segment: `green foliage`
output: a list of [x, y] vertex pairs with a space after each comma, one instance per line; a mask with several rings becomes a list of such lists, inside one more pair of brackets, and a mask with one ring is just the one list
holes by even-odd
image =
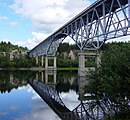
[[60, 43], [57, 53], [57, 67], [60, 68], [74, 67], [78, 67], [78, 61], [77, 56], [74, 52], [76, 58], [73, 60], [71, 60], [71, 58], [69, 56], [70, 51], [73, 50], [77, 50], [78, 49], [76, 45], [77, 44], [69, 45], [69, 43]]
[[101, 60], [101, 65], [97, 70], [90, 72], [91, 73], [87, 76], [90, 78], [89, 84], [90, 82], [89, 86], [86, 86], [85, 91], [94, 94], [102, 99], [104, 96], [110, 99], [110, 101], [114, 102], [116, 104], [120, 105], [122, 110], [130, 110], [129, 106], [128, 105], [128, 100], [130, 100], [130, 86], [129, 82], [130, 78], [130, 44], [128, 43], [108, 43], [110, 44], [106, 44], [102, 51]]
[[14, 50], [18, 50], [16, 51], [20, 53], [23, 52], [27, 52], [28, 50], [25, 46], [25, 48], [20, 46], [20, 48], [18, 45], [14, 45], [9, 42], [7, 43], [2, 41], [0, 44], [0, 62], [1, 60], [0, 64], [0, 68], [10, 68], [14, 67], [17, 68], [24, 67], [24, 68], [28, 67], [32, 67], [34, 64], [34, 59], [32, 59], [25, 55], [23, 57], [22, 55], [12, 60], [10, 60], [10, 55], [8, 54]]
[[72, 60], [68, 58], [64, 59], [59, 57], [57, 59], [57, 66], [58, 68], [62, 68], [63, 66], [63, 68], [68, 67], [78, 67], [78, 60], [77, 59], [73, 60]]
[[0, 71], [0, 92], [3, 93], [7, 92], [9, 93], [12, 89], [16, 88], [16, 89], [21, 86], [26, 85], [27, 85], [27, 80], [30, 79], [34, 79], [35, 77], [35, 76], [34, 72], [28, 71]]
[[61, 43], [58, 48], [58, 52], [60, 53], [65, 52], [69, 52], [70, 50], [70, 48], [69, 43]]
[[61, 53], [65, 52], [69, 53], [71, 49], [72, 50], [79, 50], [78, 46], [75, 44], [70, 45], [69, 43], [60, 43], [58, 49], [58, 51], [61, 55]]
[[14, 50], [18, 49], [16, 50], [21, 51], [27, 51], [28, 50], [26, 46], [25, 48], [20, 46], [20, 48], [18, 45], [14, 45], [9, 42], [7, 43], [2, 41], [0, 44], [0, 52], [8, 52]]

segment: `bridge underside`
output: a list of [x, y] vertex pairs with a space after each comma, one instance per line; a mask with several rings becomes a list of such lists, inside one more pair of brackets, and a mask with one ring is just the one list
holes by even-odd
[[69, 36], [71, 41], [72, 40], [76, 43], [80, 50], [88, 49], [89, 50], [95, 50], [100, 49], [100, 48], [105, 41], [111, 39], [120, 37], [125, 36], [130, 34], [129, 28], [130, 24], [130, 19], [129, 21], [130, 13], [130, 0], [99, 0], [93, 4], [75, 17], [70, 21], [60, 28], [46, 39], [29, 52], [29, 55], [32, 56], [51, 55], [55, 55], [58, 47], [61, 42], [67, 37]]

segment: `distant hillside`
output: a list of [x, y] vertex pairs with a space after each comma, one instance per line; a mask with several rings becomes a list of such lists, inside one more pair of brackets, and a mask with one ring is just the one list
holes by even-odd
[[14, 50], [21, 51], [28, 51], [28, 48], [27, 47], [23, 47], [16, 45], [14, 45], [9, 42], [7, 43], [2, 41], [0, 44], [0, 52], [10, 52]]

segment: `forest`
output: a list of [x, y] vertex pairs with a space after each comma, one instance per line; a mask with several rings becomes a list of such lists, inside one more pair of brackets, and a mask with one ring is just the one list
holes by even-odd
[[[36, 61], [35, 63], [35, 58], [31, 58], [27, 55], [29, 54], [24, 55], [24, 56], [20, 54], [21, 53], [23, 52], [28, 53], [29, 49], [25, 47], [17, 46], [19, 45], [14, 45], [9, 42], [7, 43], [2, 41], [0, 44], [0, 68], [12, 68], [10, 67], [19, 68], [25, 68], [36, 67]], [[79, 50], [76, 44], [71, 45], [67, 43], [60, 43], [56, 56], [57, 56], [57, 68], [70, 68], [75, 67], [73, 68], [78, 68], [78, 54]], [[130, 43], [106, 43], [108, 44], [104, 44], [99, 52], [100, 53], [102, 57], [101, 60], [104, 61], [104, 59], [108, 60], [107, 62], [106, 60], [106, 65], [108, 65], [108, 67], [111, 62], [113, 63], [115, 60], [111, 61], [113, 60], [109, 60], [110, 58], [114, 59], [118, 52], [119, 52], [120, 55], [122, 52], [122, 58], [117, 58], [119, 59], [119, 61], [115, 63], [120, 64], [119, 62], [123, 63], [120, 61], [124, 59], [121, 59], [129, 56], [129, 49]], [[10, 60], [10, 56], [9, 53], [16, 50], [17, 50], [18, 54], [19, 53], [19, 56], [14, 58], [15, 59]], [[88, 59], [87, 61], [87, 65], [85, 66], [91, 67], [89, 66], [94, 66], [95, 63], [94, 59]], [[41, 60], [39, 56], [39, 63], [37, 66], [41, 66]], [[90, 52], [90, 51], [84, 51], [86, 52]], [[92, 51], [91, 52], [95, 52], [96, 51]], [[102, 65], [104, 64], [102, 61]], [[6, 55], [3, 54], [6, 53]], [[71, 56], [70, 54], [71, 52]], [[119, 57], [119, 55], [117, 56]], [[127, 59], [129, 59], [128, 57]], [[51, 62], [53, 61], [49, 61]], [[49, 63], [51, 64], [53, 63]], [[107, 57], [109, 58], [106, 58]]]
[[[11, 67], [18, 68], [23, 67], [27, 68], [28, 67], [32, 67], [34, 64], [34, 60], [30, 59], [32, 58], [29, 58], [27, 54], [26, 55], [22, 55], [22, 53], [27, 53], [29, 51], [27, 47], [23, 47], [16, 45], [14, 45], [9, 42], [7, 43], [2, 41], [0, 44], [0, 62], [1, 60], [0, 64], [0, 68], [13, 68]], [[11, 60], [10, 57], [11, 52], [13, 55], [13, 50], [14, 52], [17, 56]]]

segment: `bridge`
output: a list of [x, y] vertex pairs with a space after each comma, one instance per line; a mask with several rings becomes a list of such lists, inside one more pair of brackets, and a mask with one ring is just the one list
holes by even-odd
[[[35, 47], [31, 50], [29, 52], [29, 56], [32, 57], [36, 57], [36, 64], [38, 61], [38, 56], [42, 56], [42, 65], [43, 66], [44, 57], [43, 56], [46, 56], [45, 63], [45, 68], [48, 68], [48, 59], [51, 59], [47, 56], [51, 56], [51, 58], [56, 55], [56, 52], [59, 45], [65, 38], [69, 36], [71, 41], [72, 40], [73, 40], [79, 48], [80, 51], [86, 50], [99, 50], [104, 43], [106, 41], [111, 39], [118, 38], [124, 36], [130, 35], [129, 26], [130, 28], [130, 0], [98, 0], [95, 2], [76, 16], [57, 30]], [[80, 57], [80, 53], [79, 56], [82, 61], [84, 60], [84, 56], [90, 56], [85, 54]], [[54, 57], [54, 66], [52, 67], [56, 68], [56, 57]], [[80, 66], [84, 67], [84, 63]]]

